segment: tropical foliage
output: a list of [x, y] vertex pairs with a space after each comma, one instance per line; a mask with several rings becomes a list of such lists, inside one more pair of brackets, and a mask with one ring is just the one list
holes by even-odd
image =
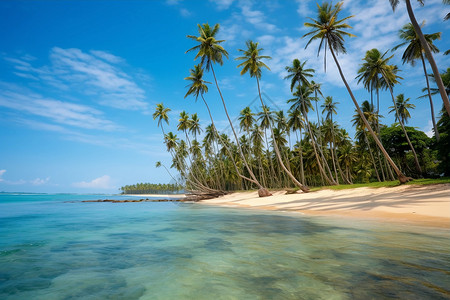
[[[157, 166], [163, 166], [177, 183], [174, 187], [178, 189], [182, 184], [187, 190], [203, 193], [219, 195], [231, 190], [258, 189], [261, 196], [269, 196], [267, 189], [298, 188], [305, 192], [315, 186], [349, 184], [368, 182], [398, 180], [403, 184], [413, 177], [434, 177], [449, 171], [449, 117], [444, 108], [434, 128], [437, 136], [441, 132], [440, 139], [431, 139], [423, 132], [406, 125], [410, 121], [415, 107], [404, 94], [395, 94], [395, 87], [403, 78], [398, 75], [399, 68], [389, 62], [393, 55], [387, 56], [388, 49], [372, 49], [368, 51], [359, 66], [357, 81], [371, 94], [376, 90], [377, 102], [356, 99], [340, 66], [337, 55], [346, 53], [345, 38], [354, 37], [347, 22], [352, 16], [340, 18], [343, 2], [334, 5], [326, 2], [318, 6], [317, 17], [304, 24], [310, 31], [305, 34], [307, 47], [315, 40], [319, 41], [318, 52], [324, 50], [324, 68], [326, 68], [326, 52], [330, 53], [355, 107], [353, 122], [356, 132], [353, 140], [345, 129], [335, 121], [340, 102], [345, 100], [322, 94], [321, 83], [315, 82], [315, 70], [309, 67], [307, 61], [297, 58], [292, 61], [292, 65], [285, 67], [292, 97], [286, 100], [289, 110], [271, 110], [261, 92], [261, 80], [263, 72], [270, 72], [269, 56], [262, 55], [263, 49], [259, 43], [251, 40], [247, 41], [246, 48], [238, 50], [242, 56], [236, 58], [241, 75], [249, 74], [255, 81], [259, 99], [259, 109], [241, 106], [236, 123], [228, 113], [226, 101], [217, 80], [215, 68], [224, 64], [229, 55], [224, 46], [225, 40], [217, 40], [220, 25], [198, 24], [198, 36], [187, 35], [197, 44], [185, 52], [195, 52], [195, 58], [201, 61], [191, 69], [185, 98], [192, 96], [196, 99], [201, 98], [210, 118], [208, 126], [202, 127], [197, 113], [182, 111], [179, 115], [177, 127], [178, 132], [165, 132], [164, 125], [169, 123], [168, 114], [171, 110], [158, 103], [153, 117], [161, 127], [166, 147], [172, 158], [169, 168], [158, 162]], [[424, 67], [425, 59], [430, 60], [413, 25], [405, 25], [400, 32], [401, 43], [397, 48], [407, 46], [402, 58], [404, 62], [412, 63], [420, 57]], [[230, 135], [217, 129], [209, 105], [209, 82], [204, 79], [210, 71], [231, 130]], [[380, 111], [380, 106], [394, 115], [396, 123], [384, 125]], [[440, 37], [440, 32], [425, 36], [430, 51], [437, 52], [432, 41]], [[433, 87], [426, 74], [429, 99], [433, 94], [440, 93], [439, 82]], [[388, 91], [390, 97], [381, 101], [378, 93], [383, 90]], [[448, 81], [444, 72], [440, 81]], [[180, 175], [174, 177], [169, 169]]]

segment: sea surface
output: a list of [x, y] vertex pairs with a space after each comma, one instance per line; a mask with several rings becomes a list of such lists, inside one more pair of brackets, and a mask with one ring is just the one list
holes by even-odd
[[0, 194], [0, 299], [214, 299], [450, 299], [450, 230], [439, 228], [410, 226], [353, 219], [316, 217], [305, 216], [301, 214], [212, 207], [198, 204], [145, 202], [141, 203], [82, 203], [81, 200], [113, 199], [126, 199], [126, 196], [51, 194]]

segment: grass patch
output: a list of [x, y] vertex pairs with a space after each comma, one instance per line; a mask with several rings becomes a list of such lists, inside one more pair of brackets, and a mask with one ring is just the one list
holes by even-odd
[[[317, 191], [322, 189], [341, 190], [357, 188], [362, 187], [379, 188], [384, 187], [391, 187], [400, 186], [399, 181], [387, 181], [383, 182], [379, 182], [363, 183], [347, 185], [328, 186], [318, 187], [311, 188], [311, 191]], [[443, 177], [445, 178], [431, 179], [416, 179], [405, 184], [408, 185], [422, 185], [437, 184], [441, 184], [450, 183], [450, 177]]]

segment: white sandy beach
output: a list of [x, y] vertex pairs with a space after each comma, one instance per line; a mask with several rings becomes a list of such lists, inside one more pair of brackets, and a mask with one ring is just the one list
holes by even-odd
[[332, 190], [321, 190], [316, 192], [291, 194], [287, 195], [285, 191], [272, 192], [272, 197], [259, 198], [256, 192], [244, 192], [234, 193], [218, 198], [200, 201], [202, 203], [212, 205], [245, 207], [258, 209], [288, 211], [296, 211], [311, 215], [332, 215], [362, 218], [380, 218], [403, 222], [411, 222], [440, 227], [450, 227], [450, 184], [440, 184], [436, 185], [407, 185], [385, 188], [359, 188], [336, 191]]

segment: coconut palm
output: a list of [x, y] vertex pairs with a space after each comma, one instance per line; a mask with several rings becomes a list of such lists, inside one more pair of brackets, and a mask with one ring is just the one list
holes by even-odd
[[[448, 115], [450, 116], [450, 103], [445, 91], [445, 87], [442, 80], [437, 66], [433, 56], [429, 44], [426, 39], [421, 29], [421, 27], [417, 21], [413, 12], [410, 0], [405, 0], [407, 10], [410, 20], [415, 32], [416, 32], [421, 44], [426, 57], [431, 66], [434, 76], [436, 82], [443, 102]], [[394, 12], [400, 1], [400, 0], [389, 0], [390, 3]], [[419, 3], [423, 5], [425, 0], [418, 0]], [[448, 3], [448, 0], [444, 0], [444, 3]]]
[[165, 135], [163, 126], [162, 121], [166, 122], [166, 124], [169, 124], [168, 115], [168, 113], [172, 110], [169, 108], [165, 108], [163, 104], [164, 103], [158, 103], [156, 107], [155, 111], [153, 114], [153, 120], [159, 119], [158, 120], [158, 126], [160, 126], [164, 135]]
[[302, 130], [304, 127], [304, 120], [300, 109], [296, 109], [292, 110], [289, 110], [288, 116], [289, 116], [288, 122], [288, 126], [291, 130], [297, 134], [297, 129], [300, 133], [299, 136], [297, 135], [297, 139], [299, 147], [299, 152], [298, 150], [299, 155], [300, 173], [301, 183], [305, 184], [304, 168], [303, 161], [303, 153], [301, 144], [302, 136]]
[[[213, 75], [216, 86], [218, 91], [228, 120], [237, 144], [238, 149], [245, 166], [249, 173], [251, 178], [248, 178], [238, 173], [239, 176], [256, 184], [259, 188], [259, 196], [270, 196], [271, 194], [259, 183], [248, 164], [242, 150], [239, 145], [239, 140], [230, 117], [222, 94], [218, 84], [214, 69], [214, 64], [217, 63], [221, 65], [223, 64], [223, 56], [228, 57], [228, 53], [220, 44], [224, 42], [224, 40], [218, 40], [215, 38], [220, 28], [219, 24], [215, 24], [215, 26], [211, 28], [208, 23], [202, 25], [198, 24], [198, 28], [199, 36], [188, 35], [187, 37], [197, 42], [197, 45], [187, 50], [186, 53], [192, 51], [198, 51], [194, 59], [200, 58], [202, 67], [208, 71], [211, 70]], [[234, 161], [236, 169], [238, 169]]]
[[[410, 99], [410, 98], [405, 99], [403, 94], [398, 94], [396, 98], [396, 105], [398, 112], [398, 116], [396, 113], [395, 119], [398, 120], [400, 116], [400, 118], [402, 122], [407, 124], [408, 123], [408, 119], [412, 117], [411, 116], [409, 110], [410, 109], [414, 109], [415, 105], [411, 103], [409, 103]], [[390, 106], [389, 108], [391, 109], [388, 113], [395, 112], [396, 111], [394, 106]]]
[[[407, 46], [403, 54], [402, 59], [403, 63], [409, 63], [414, 66], [416, 59], [421, 59], [422, 64], [427, 86], [428, 97], [430, 102], [430, 106], [433, 126], [437, 142], [439, 139], [439, 133], [437, 129], [435, 117], [434, 112], [434, 108], [430, 90], [430, 87], [425, 63], [424, 54], [424, 50], [421, 44], [420, 39], [417, 33], [416, 33], [412, 24], [408, 22], [399, 32], [399, 36], [404, 42], [401, 43], [393, 48], [392, 51], [394, 51], [403, 46]], [[430, 49], [433, 53], [438, 53], [439, 49], [433, 44], [433, 41], [442, 37], [440, 32], [429, 34], [424, 34], [424, 37]], [[424, 27], [424, 22], [422, 22], [421, 27]]]
[[337, 158], [335, 136], [334, 137], [335, 128], [333, 120], [333, 115], [337, 113], [336, 109], [339, 102], [333, 102], [333, 98], [331, 96], [327, 96], [325, 99], [325, 104], [321, 105], [322, 109], [323, 107], [322, 114], [326, 112], [326, 120], [330, 120], [330, 129], [331, 135], [330, 146], [330, 150], [332, 157], [333, 166], [337, 183], [339, 183], [337, 170], [336, 167], [336, 163], [338, 163]]
[[[256, 78], [257, 85], [259, 98], [261, 103], [261, 106], [264, 107], [265, 105], [261, 95], [260, 84], [259, 80], [261, 77], [262, 72], [262, 68], [271, 69], [261, 60], [266, 59], [271, 59], [271, 57], [267, 56], [260, 55], [264, 48], [258, 48], [260, 43], [251, 41], [246, 41], [247, 50], [237, 49], [244, 55], [235, 59], [244, 61], [236, 67], [242, 67], [240, 74], [243, 75], [248, 72], [250, 76]], [[298, 181], [288, 169], [285, 165], [282, 158], [274, 135], [274, 131], [272, 127], [272, 122], [269, 121], [267, 124], [272, 136], [273, 146], [277, 158], [280, 165], [283, 170], [296, 185], [304, 192], [308, 192], [310, 190]], [[263, 109], [263, 111], [268, 117], [267, 112]]]
[[305, 48], [314, 40], [320, 40], [318, 51], [319, 53], [323, 46], [325, 46], [325, 52], [327, 47], [328, 46], [338, 69], [339, 73], [356, 108], [363, 121], [368, 128], [371, 135], [382, 152], [396, 173], [401, 184], [410, 180], [404, 175], [396, 165], [384, 148], [381, 142], [373, 130], [369, 125], [363, 114], [355, 97], [346, 80], [336, 56], [336, 54], [347, 52], [344, 46], [344, 36], [353, 37], [354, 35], [343, 30], [352, 27], [344, 22], [353, 16], [349, 16], [339, 20], [338, 15], [342, 8], [343, 2], [339, 2], [333, 7], [329, 2], [324, 2], [322, 5], [318, 6], [318, 20], [311, 19], [313, 23], [305, 23], [304, 26], [312, 28], [312, 31], [306, 33], [303, 37], [311, 36]]
[[156, 168], [158, 168], [162, 166], [163, 166], [166, 171], [169, 175], [175, 182], [177, 185], [178, 183], [178, 181], [174, 178], [165, 165], [160, 162], [162, 161], [157, 161], [155, 165]]
[[[319, 155], [320, 148], [317, 150], [316, 144], [316, 140], [312, 131], [310, 123], [308, 119], [308, 115], [309, 109], [314, 109], [311, 103], [312, 97], [311, 98], [312, 91], [309, 87], [309, 83], [304, 83], [297, 86], [297, 91], [293, 94], [295, 98], [287, 100], [288, 103], [292, 103], [290, 110], [299, 110], [302, 114], [305, 121], [306, 125], [313, 149], [317, 162], [317, 164], [321, 174], [330, 185], [335, 185], [336, 183], [333, 179], [328, 177], [322, 164], [326, 165], [327, 169], [329, 170], [328, 164], [324, 161], [321, 162]], [[328, 172], [331, 174], [331, 171]]]

